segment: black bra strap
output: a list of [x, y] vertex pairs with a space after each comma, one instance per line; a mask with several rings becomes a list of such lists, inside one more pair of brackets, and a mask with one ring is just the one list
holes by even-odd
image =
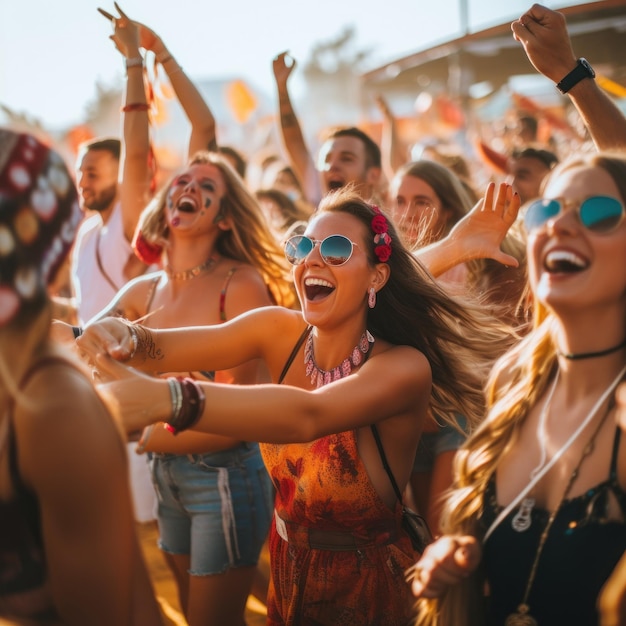
[[381, 440], [376, 425], [372, 423], [371, 428], [382, 462], [383, 466], [386, 471], [391, 482], [393, 488], [400, 503], [404, 503], [403, 502], [402, 496], [392, 472], [387, 460]]
[[306, 338], [311, 329], [310, 325], [305, 328], [305, 329], [297, 341], [288, 358], [279, 377], [277, 384], [281, 384], [293, 361], [296, 355], [300, 349]]

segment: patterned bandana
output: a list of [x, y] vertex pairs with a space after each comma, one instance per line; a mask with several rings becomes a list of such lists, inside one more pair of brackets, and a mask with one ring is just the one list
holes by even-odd
[[78, 203], [77, 191], [65, 164], [59, 155], [30, 135], [17, 133], [0, 128], [0, 326], [4, 326], [13, 320], [19, 312], [41, 303], [47, 288], [67, 255], [74, 239], [76, 228], [83, 216]]

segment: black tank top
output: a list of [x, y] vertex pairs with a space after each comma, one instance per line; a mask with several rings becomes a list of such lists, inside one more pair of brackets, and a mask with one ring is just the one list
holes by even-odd
[[[542, 553], [528, 600], [531, 614], [541, 626], [595, 626], [598, 622], [596, 603], [599, 592], [626, 549], [626, 494], [620, 487], [617, 476], [617, 461], [621, 431], [617, 427], [614, 439], [609, 478], [581, 495], [564, 501], [557, 514]], [[517, 607], [521, 603], [542, 532], [548, 520], [549, 512], [539, 508], [533, 508], [531, 528], [523, 532], [516, 532], [510, 523], [517, 510], [513, 510], [497, 527], [484, 545], [483, 561], [491, 595], [487, 600], [488, 625], [502, 626], [507, 616], [515, 612]], [[497, 503], [494, 477], [492, 477], [485, 494], [483, 515], [481, 521], [486, 531], [502, 509]], [[608, 506], [611, 499], [617, 502], [622, 519], [608, 519]]]

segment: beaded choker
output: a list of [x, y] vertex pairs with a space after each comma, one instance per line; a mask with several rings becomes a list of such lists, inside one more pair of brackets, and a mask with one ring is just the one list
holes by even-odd
[[175, 272], [171, 270], [168, 266], [165, 266], [165, 271], [170, 279], [184, 281], [192, 279], [198, 276], [216, 264], [216, 260], [211, 256], [207, 261], [193, 268], [186, 270]]
[[310, 376], [311, 383], [318, 388], [331, 382], [338, 380], [347, 376], [351, 373], [353, 369], [361, 365], [366, 361], [370, 351], [374, 344], [374, 338], [367, 329], [361, 337], [358, 344], [353, 349], [348, 357], [343, 360], [341, 364], [328, 371], [319, 368], [315, 361], [313, 346], [313, 329], [311, 329], [305, 345], [304, 356], [305, 370], [307, 375]]
[[600, 351], [595, 352], [579, 353], [568, 353], [558, 352], [558, 356], [564, 357], [569, 360], [578, 360], [601, 357], [614, 353], [625, 347], [626, 347], [626, 338], [622, 342], [617, 345], [607, 349]]

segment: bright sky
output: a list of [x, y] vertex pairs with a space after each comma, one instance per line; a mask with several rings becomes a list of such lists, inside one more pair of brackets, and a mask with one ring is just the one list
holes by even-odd
[[[273, 97], [272, 57], [279, 52], [288, 49], [296, 59], [305, 62], [314, 43], [334, 39], [348, 24], [356, 27], [356, 48], [372, 50], [366, 70], [460, 33], [459, 0], [121, 0], [120, 5], [129, 16], [145, 23], [156, 31], [192, 78], [244, 78]], [[121, 85], [123, 73], [122, 57], [108, 38], [111, 33], [110, 23], [95, 10], [99, 6], [114, 14], [113, 0], [0, 0], [0, 104], [40, 121], [47, 129], [54, 130], [83, 121], [86, 105], [96, 97], [96, 82], [108, 87]], [[488, 0], [469, 0], [469, 25], [487, 26], [517, 17], [531, 6], [532, 0], [507, 0], [506, 4]], [[543, 2], [553, 8], [567, 3]]]

